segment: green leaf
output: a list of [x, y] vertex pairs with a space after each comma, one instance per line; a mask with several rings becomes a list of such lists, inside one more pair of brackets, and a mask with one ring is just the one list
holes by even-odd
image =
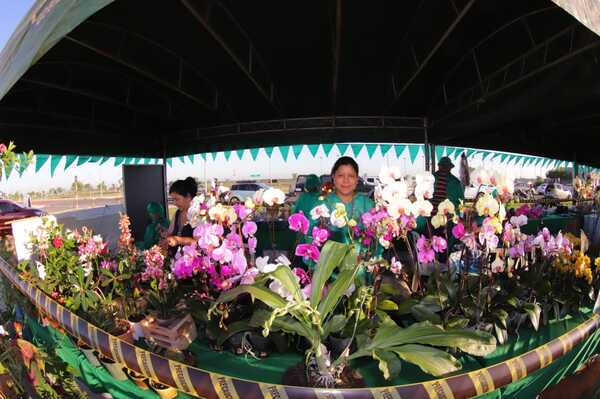
[[470, 321], [468, 318], [455, 317], [448, 320], [446, 327], [449, 328], [466, 328], [468, 325]]
[[426, 306], [420, 304], [416, 304], [411, 308], [411, 312], [414, 318], [419, 321], [428, 321], [434, 324], [440, 324], [441, 320], [440, 316], [436, 313], [432, 311]]
[[458, 360], [448, 353], [439, 349], [434, 348], [422, 345], [411, 344], [410, 344], [389, 348], [389, 350], [395, 353], [401, 358], [406, 361], [414, 364], [420, 367], [425, 372], [437, 376], [441, 376], [461, 369], [461, 364]]
[[314, 342], [319, 341], [319, 338], [315, 331], [288, 316], [281, 317], [274, 319], [273, 326], [287, 333], [299, 335], [307, 338], [310, 342]]
[[505, 328], [503, 328], [497, 324], [494, 324], [494, 327], [496, 336], [498, 343], [502, 345], [507, 342], [508, 338], [507, 331]]
[[361, 348], [350, 357], [350, 359], [356, 358], [370, 354], [373, 349], [383, 349], [406, 344], [419, 344], [435, 346], [456, 348], [473, 355], [478, 356], [484, 356], [494, 351], [496, 347], [496, 340], [492, 335], [481, 331], [466, 329], [456, 329], [444, 330], [442, 326], [425, 321], [420, 323], [415, 323], [404, 329], [396, 325], [387, 324], [379, 328], [371, 342], [368, 346]]
[[230, 302], [242, 294], [250, 294], [253, 299], [257, 299], [274, 309], [285, 307], [287, 303], [287, 301], [267, 288], [259, 286], [249, 285], [241, 285], [228, 291], [222, 292], [215, 304]]
[[493, 316], [500, 322], [501, 326], [506, 330], [507, 326], [508, 313], [502, 309], [498, 309], [493, 312]]
[[381, 301], [378, 305], [378, 309], [380, 310], [389, 311], [394, 311], [398, 310], [398, 306], [395, 302], [386, 299], [386, 300]]
[[535, 303], [527, 303], [523, 305], [523, 308], [527, 313], [535, 330], [536, 331], [537, 331], [539, 327], [539, 323], [540, 319], [541, 309], [539, 305]]
[[372, 354], [373, 358], [378, 361], [378, 365], [380, 370], [383, 374], [385, 379], [389, 379], [394, 378], [400, 374], [401, 368], [401, 362], [396, 355], [391, 352], [386, 351], [382, 350], [374, 350]]
[[400, 315], [410, 314], [411, 312], [412, 307], [418, 304], [419, 303], [418, 299], [410, 298], [403, 301], [399, 304], [398, 305], [397, 313]]
[[323, 288], [335, 269], [342, 261], [346, 255], [349, 249], [349, 245], [329, 240], [325, 244], [321, 253], [320, 258], [316, 266], [312, 281], [312, 289], [310, 301], [312, 307], [316, 308], [320, 301]]
[[513, 307], [516, 308], [519, 306], [519, 301], [516, 297], [512, 296], [513, 297], [508, 298], [506, 302]]
[[349, 288], [353, 282], [355, 274], [355, 270], [346, 270], [339, 273], [335, 281], [330, 285], [327, 296], [322, 299], [318, 305], [318, 310], [322, 318], [326, 318], [334, 309], [337, 305], [344, 294]]
[[280, 281], [285, 289], [292, 294], [297, 302], [303, 302], [304, 300], [302, 294], [301, 289], [295, 276], [291, 269], [285, 265], [280, 265], [272, 272], [268, 274]]
[[324, 339], [330, 335], [330, 334], [339, 332], [346, 326], [347, 320], [345, 316], [341, 314], [337, 314], [330, 318], [323, 326], [323, 330], [322, 339]]

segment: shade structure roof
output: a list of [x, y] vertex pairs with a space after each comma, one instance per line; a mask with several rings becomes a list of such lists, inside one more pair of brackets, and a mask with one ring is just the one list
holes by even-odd
[[600, 45], [598, 36], [551, 0], [508, 1], [472, 0], [379, 0], [368, 2], [333, 0], [279, 1], [203, 0], [97, 0], [92, 2], [69, 0], [38, 0], [14, 33], [0, 57], [0, 140], [14, 140], [22, 147], [45, 153], [158, 157], [281, 144], [343, 142], [423, 142], [426, 133], [430, 143], [526, 153], [599, 165], [596, 149], [600, 144], [599, 123], [600, 77], [598, 60]]

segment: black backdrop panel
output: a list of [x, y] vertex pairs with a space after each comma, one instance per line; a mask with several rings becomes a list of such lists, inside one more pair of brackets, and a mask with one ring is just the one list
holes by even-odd
[[163, 165], [123, 165], [123, 172], [124, 192], [126, 211], [130, 218], [131, 224], [132, 232], [136, 241], [143, 240], [145, 228], [149, 221], [146, 209], [147, 204], [153, 201], [163, 205], [165, 211], [167, 210], [166, 197], [166, 185], [164, 167]]

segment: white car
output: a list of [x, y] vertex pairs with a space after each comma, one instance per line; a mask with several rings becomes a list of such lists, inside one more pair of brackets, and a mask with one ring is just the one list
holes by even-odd
[[232, 204], [236, 203], [243, 202], [248, 198], [252, 198], [257, 191], [262, 189], [266, 190], [272, 187], [262, 183], [237, 183], [232, 185], [230, 189], [226, 194], [226, 199]]
[[551, 183], [547, 185], [545, 192], [545, 196], [561, 200], [567, 200], [572, 199], [572, 193], [564, 188], [563, 184], [555, 183]]
[[543, 183], [536, 187], [536, 193], [540, 195], [544, 195], [546, 194], [546, 190], [548, 186], [548, 183]]

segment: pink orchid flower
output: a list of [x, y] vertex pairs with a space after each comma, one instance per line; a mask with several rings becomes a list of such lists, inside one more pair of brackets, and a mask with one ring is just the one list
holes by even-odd
[[294, 214], [288, 218], [289, 228], [294, 231], [300, 231], [304, 234], [307, 234], [309, 227], [309, 221], [304, 215], [302, 211]]
[[320, 252], [317, 246], [313, 244], [301, 244], [296, 247], [295, 255], [301, 256], [306, 260], [310, 259], [318, 263], [320, 256]]

